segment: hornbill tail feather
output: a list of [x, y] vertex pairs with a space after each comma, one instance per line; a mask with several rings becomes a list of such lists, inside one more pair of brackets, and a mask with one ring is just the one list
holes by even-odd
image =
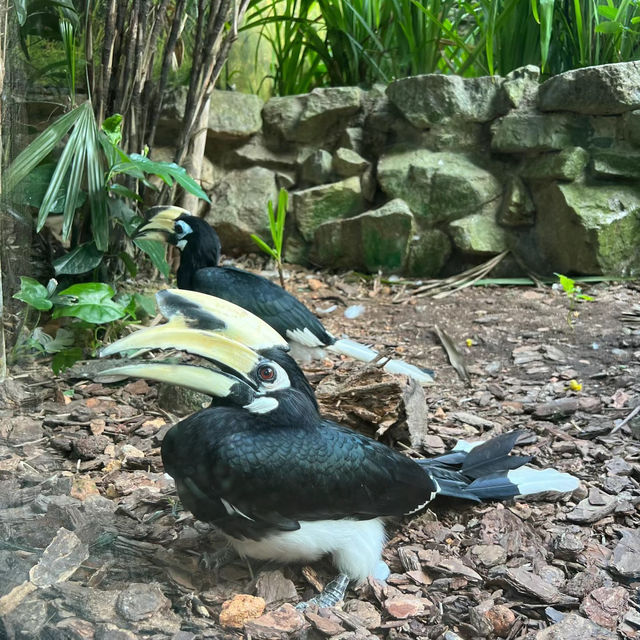
[[538, 470], [525, 465], [531, 460], [531, 456], [521, 456], [509, 455], [518, 438], [522, 435], [522, 431], [512, 431], [479, 443], [458, 442], [452, 452], [435, 458], [416, 461], [435, 479], [439, 486], [438, 495], [462, 498], [476, 501], [487, 500], [502, 500], [521, 495], [530, 495], [547, 492], [566, 493], [578, 488], [579, 480], [569, 474], [550, 469]]
[[382, 368], [389, 373], [406, 375], [414, 379], [421, 384], [432, 384], [434, 381], [434, 372], [427, 369], [423, 369], [411, 364], [405, 362], [401, 360], [389, 359], [381, 355], [375, 350], [351, 339], [346, 338], [337, 340], [326, 348], [335, 353], [348, 356], [364, 362], [374, 362], [379, 359], [384, 363]]

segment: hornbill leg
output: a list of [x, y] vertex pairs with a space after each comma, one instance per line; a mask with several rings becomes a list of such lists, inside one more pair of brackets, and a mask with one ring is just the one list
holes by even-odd
[[300, 610], [304, 610], [311, 605], [315, 605], [321, 608], [335, 606], [339, 601], [343, 600], [350, 581], [347, 575], [340, 573], [335, 579], [328, 583], [319, 595], [309, 600], [296, 605], [296, 609]]
[[222, 568], [239, 557], [234, 548], [230, 545], [226, 545], [225, 547], [214, 552], [204, 552], [201, 557], [199, 563], [202, 568], [213, 571], [217, 576]]

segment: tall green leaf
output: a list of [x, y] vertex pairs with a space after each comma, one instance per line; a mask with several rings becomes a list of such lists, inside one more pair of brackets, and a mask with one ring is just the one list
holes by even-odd
[[44, 160], [81, 116], [83, 104], [61, 117], [44, 131], [21, 152], [7, 170], [4, 177], [4, 186], [7, 192], [11, 192], [34, 168]]

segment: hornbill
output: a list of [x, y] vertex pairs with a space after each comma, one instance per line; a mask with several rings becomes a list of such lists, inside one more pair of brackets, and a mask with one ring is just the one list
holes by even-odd
[[[166, 241], [177, 246], [181, 253], [181, 259], [177, 274], [178, 288], [202, 292], [227, 300], [248, 310], [278, 331], [290, 344], [294, 357], [303, 362], [323, 355], [324, 349], [368, 362], [377, 361], [381, 357], [377, 351], [350, 339], [338, 339], [331, 335], [313, 313], [295, 297], [262, 276], [232, 267], [219, 266], [221, 246], [217, 233], [205, 220], [189, 214], [187, 210], [174, 206], [159, 206], [151, 208], [152, 218], [137, 232], [140, 238]], [[422, 384], [433, 383], [433, 372], [399, 360], [383, 358], [383, 368], [388, 372], [410, 376]]]
[[473, 448], [469, 445], [433, 459], [414, 460], [382, 444], [320, 416], [314, 393], [297, 364], [282, 348], [283, 339], [273, 329], [251, 314], [223, 300], [187, 291], [173, 290], [158, 293], [160, 309], [169, 320], [167, 324], [140, 330], [103, 349], [102, 356], [142, 349], [176, 349], [197, 355], [204, 364], [178, 364], [146, 362], [104, 370], [103, 377], [144, 377], [189, 387], [213, 396], [215, 403], [172, 426], [163, 440], [161, 451], [164, 468], [175, 480], [180, 500], [197, 518], [218, 526], [241, 556], [285, 562], [311, 562], [328, 553], [340, 574], [311, 602], [328, 607], [342, 599], [349, 582], [361, 582], [370, 574], [384, 579], [389, 572], [380, 557], [385, 542], [384, 521], [389, 517], [416, 514], [438, 494], [471, 500], [498, 499], [548, 491], [567, 492], [578, 488], [578, 479], [552, 469], [538, 470], [525, 466], [530, 457], [509, 455], [520, 433], [505, 433]]

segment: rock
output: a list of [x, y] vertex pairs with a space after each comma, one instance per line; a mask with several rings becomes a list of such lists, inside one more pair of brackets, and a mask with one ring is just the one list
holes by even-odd
[[449, 224], [449, 231], [455, 246], [464, 253], [475, 255], [492, 255], [507, 250], [505, 230], [497, 224], [496, 211], [488, 210], [482, 213], [474, 214], [455, 220]]
[[498, 200], [502, 193], [502, 187], [498, 180], [488, 171], [479, 167], [464, 155], [447, 152], [434, 152], [424, 149], [407, 149], [397, 148], [381, 156], [378, 165], [378, 180], [384, 192], [391, 197], [404, 199], [413, 213], [430, 224], [453, 220], [482, 211], [485, 206], [497, 208]]
[[297, 164], [297, 154], [289, 149], [275, 149], [270, 148], [262, 135], [256, 134], [242, 146], [236, 147], [228, 151], [228, 156], [235, 164], [241, 164], [258, 165], [262, 167], [274, 170], [293, 170]]
[[507, 607], [503, 605], [495, 605], [493, 600], [489, 599], [482, 602], [478, 605], [469, 609], [470, 619], [471, 623], [481, 636], [490, 636], [507, 637], [512, 628], [516, 618], [515, 614]]
[[605, 463], [605, 467], [609, 475], [628, 476], [632, 475], [634, 471], [634, 467], [623, 458], [619, 457], [615, 457]]
[[205, 217], [206, 221], [214, 227], [220, 237], [224, 251], [238, 250], [253, 251], [256, 247], [250, 236], [253, 233], [266, 238], [270, 237], [267, 210], [268, 201], [277, 202], [277, 192], [274, 172], [261, 167], [254, 167], [247, 169], [229, 171], [210, 193], [211, 205]]
[[571, 111], [577, 113], [597, 115], [609, 115], [622, 113], [640, 108], [640, 62], [633, 61], [575, 69], [554, 76], [540, 86], [538, 105], [542, 111]]
[[535, 636], [535, 640], [617, 640], [617, 634], [597, 625], [583, 617], [573, 613], [569, 613], [559, 622], [547, 628], [537, 632]]
[[239, 594], [223, 603], [219, 618], [220, 624], [225, 627], [229, 627], [238, 629], [242, 629], [245, 624], [250, 621], [260, 617], [263, 613], [267, 604], [263, 598], [244, 594]]
[[508, 108], [506, 97], [501, 88], [502, 78], [489, 76], [473, 78], [464, 78], [456, 75], [428, 74], [399, 79], [393, 82], [387, 88], [386, 93], [390, 100], [411, 124], [418, 129], [425, 129], [441, 122], [457, 121], [488, 122], [507, 112]]
[[90, 460], [95, 458], [103, 453], [108, 445], [112, 444], [112, 440], [108, 437], [103, 435], [91, 436], [82, 437], [72, 440], [72, 450], [74, 455], [81, 460]]
[[491, 126], [491, 147], [494, 151], [502, 153], [525, 153], [558, 150], [573, 146], [580, 145], [587, 136], [589, 129], [587, 121], [564, 114], [556, 113], [550, 114], [528, 113], [513, 112], [495, 121]]
[[503, 581], [510, 585], [518, 591], [532, 596], [539, 600], [548, 604], [561, 604], [566, 605], [575, 603], [576, 599], [562, 593], [554, 586], [550, 584], [534, 573], [525, 569], [524, 567], [495, 567], [490, 573], [491, 579]]
[[97, 624], [95, 635], [95, 640], [136, 640], [140, 637], [138, 634], [126, 629], [121, 628], [114, 624], [106, 623], [102, 624]]
[[[634, 240], [640, 233], [640, 187], [633, 185], [603, 185], [593, 186], [576, 183], [542, 185], [532, 193], [537, 211], [535, 225], [521, 234], [514, 249], [529, 267], [539, 273], [575, 273], [633, 275], [640, 273], [640, 246]], [[569, 245], [566, 241], [569, 237], [573, 239]]]
[[158, 586], [154, 584], [136, 583], [131, 583], [122, 591], [118, 595], [115, 605], [117, 613], [127, 620], [133, 622], [138, 622], [151, 617], [156, 613], [169, 611], [171, 608], [171, 602], [162, 592]]
[[640, 578], [640, 530], [621, 529], [622, 539], [615, 547], [611, 558], [609, 562], [609, 567], [617, 573], [625, 578], [632, 579], [636, 579]]
[[410, 276], [425, 276], [430, 277], [437, 276], [448, 260], [452, 250], [451, 240], [447, 234], [438, 229], [417, 230], [411, 237], [407, 249], [405, 264], [403, 271]]
[[311, 257], [315, 262], [333, 267], [353, 268], [373, 272], [382, 269], [387, 272], [400, 270], [404, 263], [407, 246], [413, 230], [413, 216], [403, 200], [395, 199], [375, 210], [366, 212], [351, 218], [326, 222], [316, 229]]
[[384, 610], [392, 617], [398, 619], [404, 619], [416, 616], [422, 614], [425, 609], [425, 599], [410, 595], [397, 595], [386, 599], [384, 603]]
[[616, 506], [617, 500], [614, 496], [608, 496], [604, 504], [594, 504], [590, 497], [580, 501], [576, 507], [566, 515], [567, 520], [574, 522], [585, 523], [590, 523], [598, 521], [614, 512]]
[[579, 535], [566, 530], [563, 530], [559, 535], [555, 537], [552, 543], [555, 556], [567, 560], [575, 560], [577, 554], [581, 552], [585, 546], [583, 541]]
[[17, 607], [12, 611], [1, 618], [0, 625], [4, 637], [10, 639], [24, 639], [39, 638], [43, 637], [41, 633], [50, 616], [47, 604], [45, 601], [34, 596], [25, 600]]
[[379, 627], [381, 623], [381, 615], [374, 605], [368, 602], [361, 600], [353, 599], [345, 602], [342, 608], [347, 613], [354, 617], [367, 629], [374, 629]]
[[492, 625], [494, 633], [499, 637], [507, 638], [516, 620], [516, 617], [512, 610], [503, 605], [496, 605], [487, 611], [485, 615]]
[[530, 226], [534, 224], [535, 218], [535, 208], [528, 188], [519, 176], [509, 176], [507, 181], [504, 194], [497, 216], [497, 221], [501, 226], [511, 227]]
[[216, 139], [233, 140], [248, 138], [261, 130], [262, 126], [261, 110], [264, 102], [256, 95], [231, 91], [213, 90], [211, 98], [208, 121], [208, 136]]
[[245, 635], [256, 640], [274, 640], [291, 638], [292, 634], [300, 632], [304, 627], [309, 625], [304, 616], [301, 612], [295, 609], [292, 605], [287, 603], [275, 610], [267, 613], [245, 624]]
[[587, 594], [581, 605], [580, 610], [584, 613], [595, 623], [601, 626], [614, 630], [617, 626], [618, 622], [624, 617], [628, 609], [629, 592], [623, 587], [601, 587]]
[[421, 563], [429, 569], [448, 576], [460, 576], [472, 582], [479, 582], [483, 579], [477, 572], [463, 563], [460, 559], [452, 557], [445, 557], [436, 550], [428, 549], [418, 551], [418, 557]]
[[326, 636], [334, 636], [345, 631], [344, 627], [337, 621], [317, 614], [311, 611], [305, 611], [305, 616], [308, 621], [312, 623], [315, 628], [321, 633]]
[[266, 129], [286, 140], [292, 142], [313, 143], [327, 138], [327, 132], [335, 131], [337, 138], [344, 129], [350, 116], [355, 114], [360, 110], [362, 101], [362, 91], [356, 87], [334, 87], [336, 88], [316, 89], [307, 95], [271, 98], [265, 105], [262, 113]]
[[592, 170], [594, 175], [599, 178], [608, 178], [635, 179], [640, 178], [640, 154], [631, 152], [624, 149], [617, 149], [613, 150], [594, 150], [592, 153]]
[[54, 638], [58, 637], [62, 640], [63, 637], [66, 640], [95, 640], [95, 628], [90, 622], [74, 617], [70, 617], [62, 620], [55, 625], [55, 631], [47, 633], [46, 638]]
[[29, 571], [29, 577], [32, 583], [40, 587], [46, 587], [66, 580], [71, 577], [80, 566], [89, 556], [88, 546], [82, 542], [76, 534], [61, 527], [51, 542], [44, 551], [38, 563]]
[[582, 175], [589, 161], [589, 153], [583, 147], [569, 147], [558, 152], [549, 152], [531, 159], [527, 162], [522, 171], [521, 175], [526, 178], [536, 180], [560, 180], [573, 181]]
[[495, 544], [487, 544], [483, 545], [474, 545], [470, 550], [474, 560], [479, 563], [488, 568], [506, 563], [507, 558], [507, 554], [505, 550], [502, 546]]
[[301, 175], [304, 182], [314, 185], [320, 185], [330, 181], [332, 173], [332, 163], [333, 161], [331, 153], [323, 149], [318, 149], [307, 156], [302, 164], [301, 171]]
[[534, 107], [537, 103], [540, 74], [540, 68], [534, 65], [529, 65], [515, 69], [507, 74], [502, 84], [502, 88], [509, 101], [513, 107], [518, 108]]
[[294, 192], [291, 196], [291, 208], [294, 213], [298, 227], [305, 240], [310, 241], [318, 227], [323, 223], [340, 218], [344, 218], [361, 213], [364, 207], [364, 201], [361, 190], [360, 181], [356, 176], [342, 181]]
[[611, 581], [607, 573], [601, 569], [595, 566], [588, 566], [585, 570], [574, 575], [570, 580], [566, 582], [562, 591], [568, 595], [576, 597], [580, 599], [584, 598], [587, 594], [596, 589], [611, 583]]
[[298, 595], [294, 583], [290, 580], [284, 577], [282, 571], [278, 570], [272, 570], [270, 571], [262, 571], [258, 576], [256, 583], [256, 595], [264, 599], [267, 604], [280, 601], [297, 601]]
[[626, 139], [628, 139], [630, 143], [636, 146], [640, 146], [640, 109], [628, 112], [623, 115], [623, 119]]
[[5, 441], [9, 444], [16, 445], [37, 440], [43, 437], [43, 431], [42, 422], [28, 416], [17, 415], [10, 418], [0, 418], [0, 441]]
[[333, 157], [333, 169], [340, 177], [349, 177], [362, 174], [371, 164], [355, 151], [341, 147], [336, 150]]

